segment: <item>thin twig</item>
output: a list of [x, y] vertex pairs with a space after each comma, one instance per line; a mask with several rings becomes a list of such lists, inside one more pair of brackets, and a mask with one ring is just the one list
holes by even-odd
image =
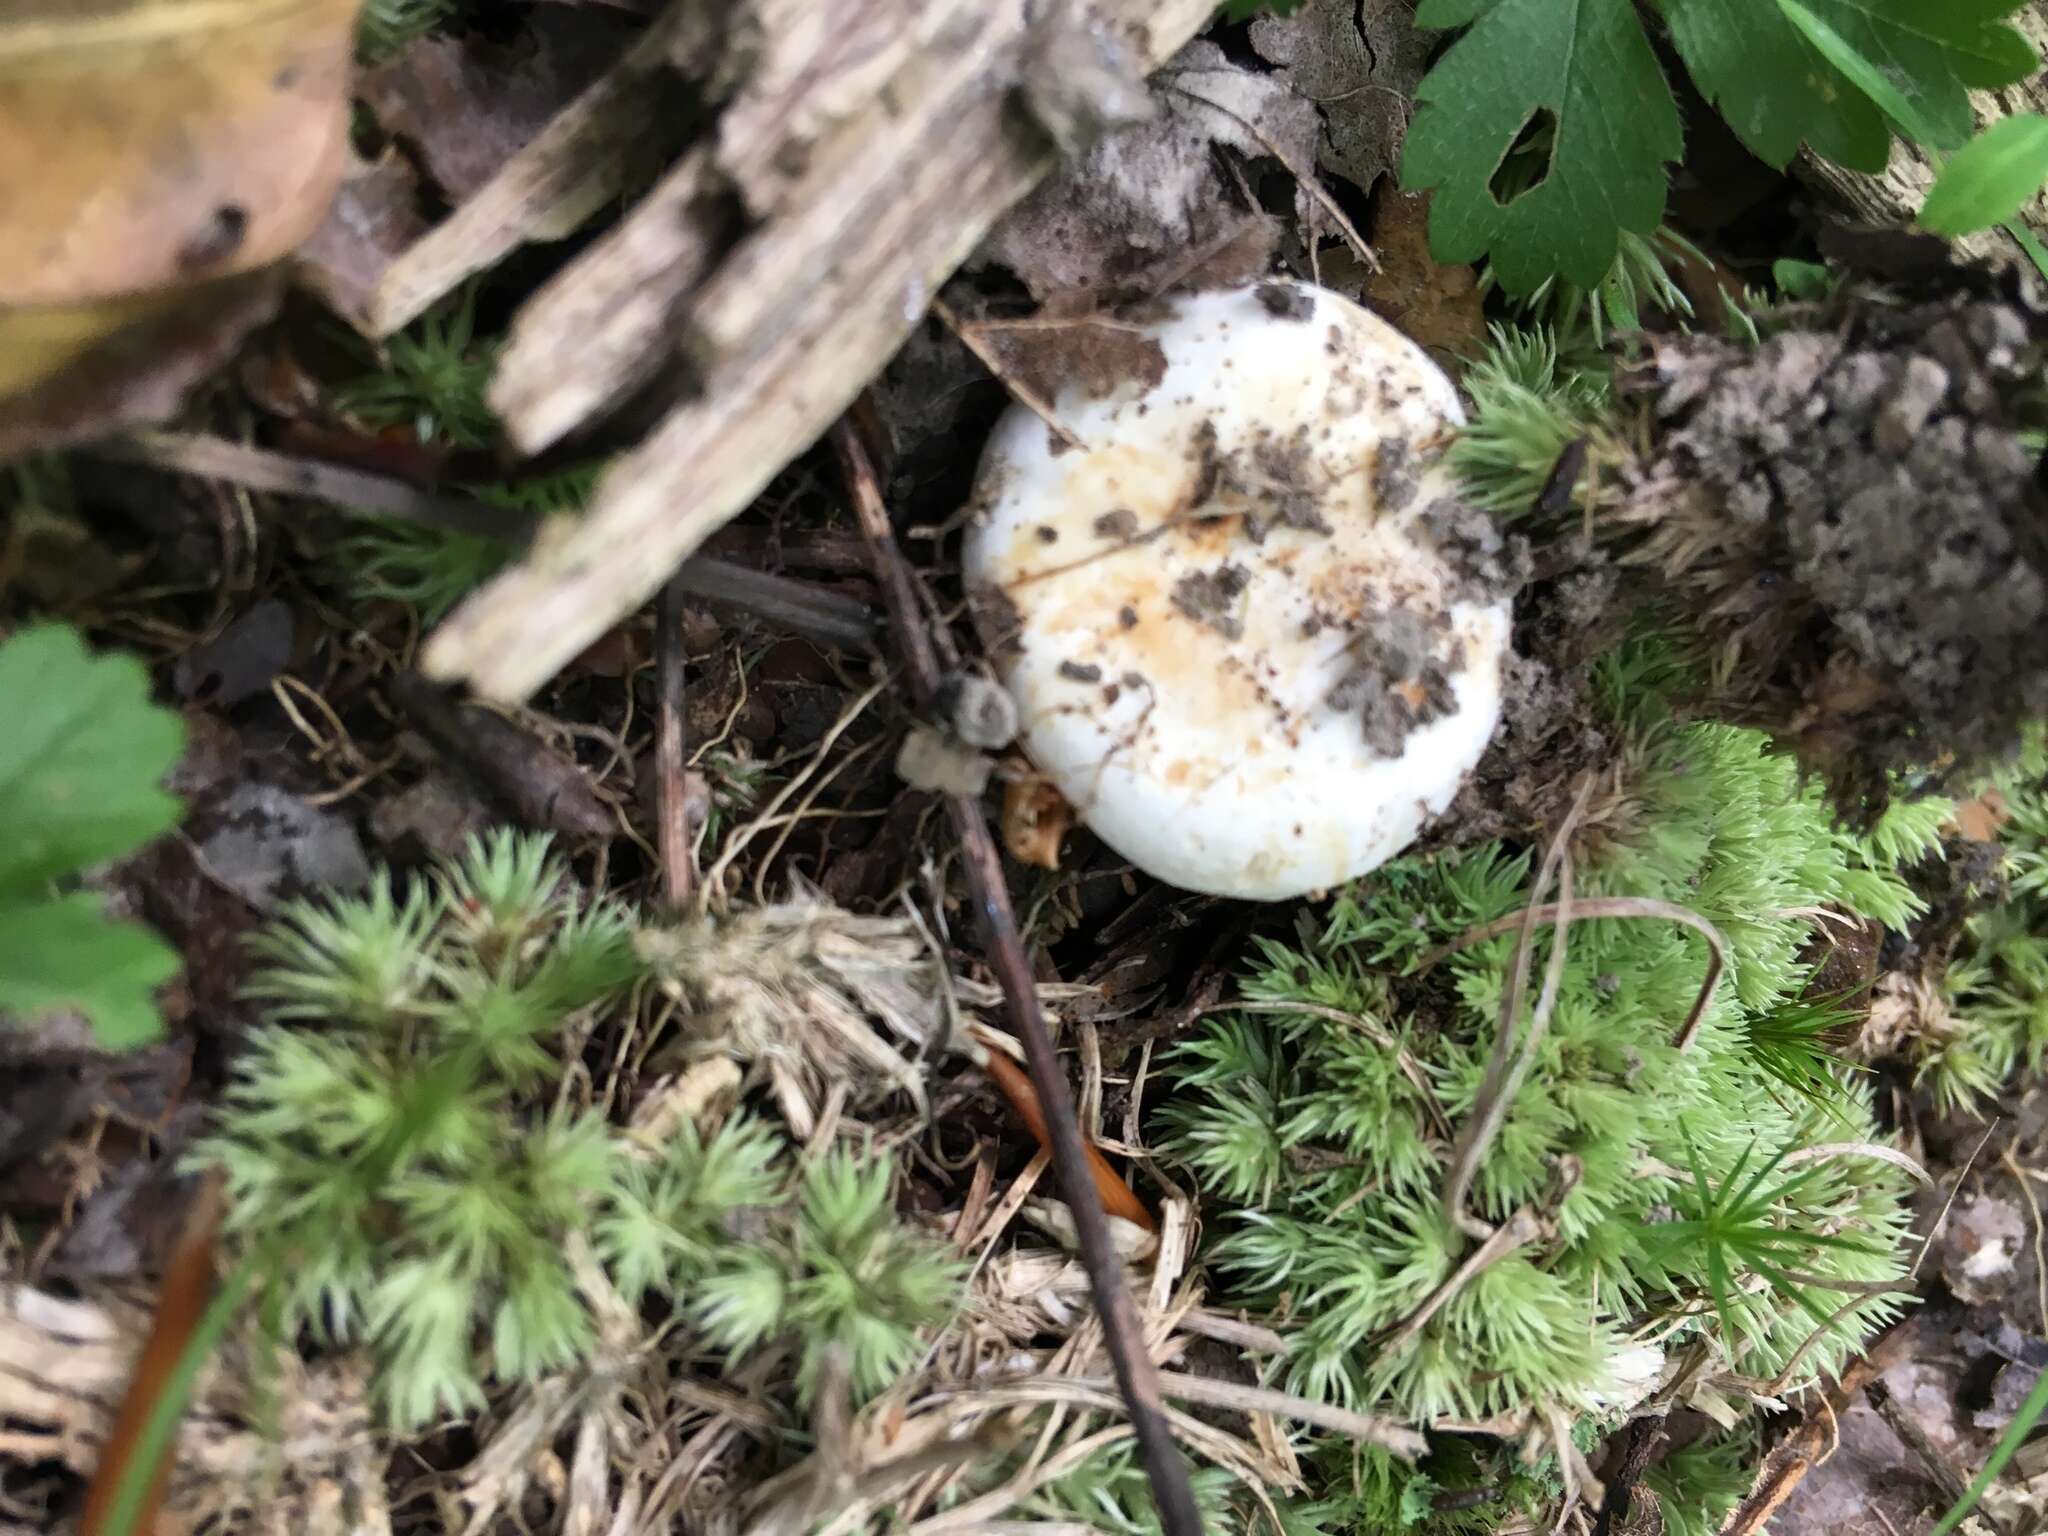
[[[1660, 918], [1677, 922], [1700, 933], [1709, 942], [1709, 965], [1699, 993], [1672, 1043], [1683, 1053], [1692, 1046], [1725, 965], [1726, 943], [1716, 927], [1704, 917], [1679, 904], [1652, 899], [1628, 897], [1624, 898], [1590, 898], [1574, 902], [1571, 916], [1576, 920], [1608, 918]], [[1556, 921], [1558, 910], [1555, 905], [1539, 904], [1476, 927], [1424, 958], [1421, 969], [1425, 970], [1449, 954], [1506, 933], [1527, 918], [1539, 925]]]
[[1086, 445], [1057, 419], [1052, 404], [1009, 370], [998, 354], [981, 339], [975, 327], [963, 322], [943, 300], [933, 299], [931, 309], [974, 356], [1011, 395], [1040, 418], [1065, 447], [1086, 452]]
[[1334, 220], [1357, 256], [1373, 272], [1382, 271], [1382, 265], [1376, 253], [1360, 234], [1346, 213], [1315, 175], [1312, 168], [1301, 165], [1254, 122], [1232, 108], [1172, 81], [1161, 80], [1164, 87], [1200, 105], [1232, 119], [1248, 133], [1292, 175], [1303, 191]]
[[[977, 800], [957, 794], [946, 797], [991, 966], [1002, 988], [1010, 1019], [1025, 1048], [1027, 1064], [1050, 1135], [1055, 1169], [1069, 1206], [1111, 1362], [1142, 1454], [1165, 1536], [1200, 1536], [1202, 1525], [1183, 1456], [1173, 1440], [1160, 1384], [1096, 1188], [1077, 1116], [1039, 1001], [1037, 984], [1019, 934], [995, 844]], [[876, 477], [856, 433], [842, 420], [832, 434], [863, 534], [869, 543], [895, 638], [919, 709], [929, 711], [941, 674], [908, 568], [896, 546]]]
[[[1537, 907], [1529, 907], [1512, 919], [1519, 928], [1509, 984], [1503, 995], [1494, 1044], [1478, 1091], [1475, 1106], [1458, 1135], [1444, 1185], [1443, 1208], [1446, 1215], [1463, 1233], [1483, 1240], [1492, 1237], [1493, 1226], [1466, 1210], [1466, 1198], [1481, 1161], [1505, 1120], [1525, 1065], [1546, 1027], [1562, 977], [1566, 933], [1571, 910], [1569, 841], [1594, 781], [1589, 777], [1581, 784], [1573, 804], [1546, 851], [1532, 892], [1540, 901], [1556, 878], [1562, 899], [1549, 910], [1558, 929], [1553, 941], [1542, 993], [1530, 1022], [1528, 1045], [1517, 1056], [1516, 1037], [1531, 964]], [[1453, 949], [1473, 940], [1468, 933]]]
[[663, 589], [657, 608], [656, 631], [658, 706], [655, 758], [658, 817], [657, 835], [664, 903], [672, 913], [682, 914], [691, 897], [695, 873], [695, 828], [690, 825], [692, 804], [686, 760], [686, 645], [684, 635], [683, 595], [674, 577]]
[[[81, 450], [109, 461], [138, 464], [273, 494], [304, 497], [352, 514], [375, 516], [520, 546], [529, 542], [537, 525], [533, 515], [471, 497], [431, 493], [402, 480], [200, 434], [151, 432], [99, 442]], [[712, 557], [696, 556], [684, 563], [671, 581], [681, 595], [746, 612], [831, 645], [858, 646], [874, 639], [876, 617], [864, 602], [802, 582]]]
[[2044, 1330], [2048, 1330], [2048, 1255], [2044, 1255], [2044, 1238], [2048, 1238], [2048, 1232], [2044, 1232], [2043, 1213], [2026, 1174], [2015, 1157], [2013, 1147], [2009, 1145], [2002, 1151], [2001, 1160], [2017, 1183], [2031, 1215], [2034, 1232], [2033, 1250], [2037, 1271], [2037, 1301]]
[[536, 521], [531, 514], [468, 497], [433, 494], [403, 480], [201, 434], [146, 432], [94, 443], [82, 451], [113, 462], [137, 464], [240, 486], [253, 491], [310, 498], [350, 512], [388, 517], [412, 524], [520, 544], [530, 537]]
[[1543, 1224], [1533, 1207], [1525, 1206], [1517, 1210], [1506, 1223], [1492, 1230], [1478, 1247], [1374, 1350], [1380, 1358], [1391, 1358], [1404, 1350], [1437, 1313], [1488, 1267], [1543, 1235]]

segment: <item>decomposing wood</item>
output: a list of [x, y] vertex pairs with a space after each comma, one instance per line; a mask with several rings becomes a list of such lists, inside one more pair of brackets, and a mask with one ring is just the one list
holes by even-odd
[[[1024, 1050], [1054, 1165], [1072, 1217], [1107, 1351], [1146, 1468], [1164, 1536], [1200, 1536], [1202, 1528], [1186, 1465], [1169, 1424], [1158, 1368], [1152, 1358], [1096, 1184], [1095, 1169], [1041, 1005], [1036, 977], [1023, 945], [996, 846], [978, 800], [964, 795], [946, 797], [989, 961], [1003, 992], [1006, 1011]], [[843, 422], [833, 437], [859, 521], [872, 552], [898, 650], [920, 711], [931, 711], [942, 674], [914, 582], [895, 542], [873, 469], [856, 433]]]
[[602, 839], [617, 835], [617, 824], [580, 765], [490, 710], [461, 702], [415, 674], [399, 673], [386, 684], [392, 700], [434, 749], [529, 826], [551, 830], [571, 839]]
[[723, 6], [712, 0], [673, 0], [635, 44], [452, 214], [396, 258], [382, 276], [368, 304], [368, 324], [375, 335], [388, 335], [409, 323], [471, 275], [493, 264], [529, 239], [561, 238], [625, 189], [661, 146], [662, 135], [677, 132], [678, 62], [716, 58]]
[[[532, 555], [468, 601], [431, 640], [423, 662], [431, 673], [507, 701], [526, 696], [605, 628], [652, 596], [672, 569], [753, 499], [781, 467], [820, 438], [924, 316], [932, 296], [998, 218], [1052, 166], [1053, 140], [1021, 109], [1012, 88], [1045, 52], [1046, 28], [1108, 28], [1127, 38], [1143, 67], [1156, 67], [1211, 17], [1210, 0], [1111, 0], [1032, 7], [1018, 0], [864, 0], [831, 9], [794, 6], [806, 19], [785, 34], [763, 28], [760, 60], [721, 124], [716, 154], [757, 223], [729, 249], [673, 319], [643, 340], [648, 350], [679, 351], [695, 366], [703, 391], [677, 408], [604, 478], [582, 526]], [[573, 348], [521, 347], [522, 374], [502, 373], [496, 398], [550, 431], [564, 430], [529, 373], [561, 373]], [[884, 82], [872, 60], [843, 60], [819, 33], [916, 40], [881, 50], [893, 66]], [[1056, 100], [1073, 81], [1038, 80], [1034, 101]], [[754, 177], [733, 176], [741, 142]], [[621, 272], [645, 270], [646, 261], [620, 262]], [[590, 379], [564, 386], [591, 394]]]
[[663, 341], [679, 308], [741, 226], [738, 205], [713, 173], [708, 149], [699, 146], [684, 156], [658, 182], [618, 229], [570, 262], [523, 305], [512, 323], [488, 397], [512, 442], [527, 454], [541, 453], [608, 406], [652, 379], [673, 356]]
[[1827, 1457], [1839, 1435], [1839, 1418], [1857, 1398], [1895, 1360], [1908, 1353], [1917, 1330], [1912, 1321], [1895, 1329], [1866, 1353], [1848, 1364], [1836, 1384], [1809, 1408], [1804, 1421], [1767, 1456], [1754, 1481], [1751, 1492], [1721, 1526], [1720, 1536], [1757, 1536], [1814, 1467]]
[[[1873, 176], [1845, 169], [1803, 149], [1794, 164], [1801, 179], [1832, 197], [1862, 221], [1887, 226], [1911, 223], [1940, 171], [1934, 154], [1918, 145], [1896, 139], [1885, 172]], [[1972, 92], [1980, 127], [2010, 115], [2048, 112], [2048, 73], [2040, 73], [2000, 90]], [[2026, 260], [2017, 241], [2001, 228], [1960, 239], [1955, 244], [1964, 255], [2009, 261]], [[2048, 57], [2048, 0], [2036, 0], [2009, 20], [2044, 57]], [[2043, 189], [2023, 208], [2019, 220], [2037, 236], [2048, 240], [2048, 188]]]

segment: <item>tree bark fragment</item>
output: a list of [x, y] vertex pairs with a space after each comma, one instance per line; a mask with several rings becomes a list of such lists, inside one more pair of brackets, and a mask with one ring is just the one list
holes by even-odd
[[[528, 695], [605, 628], [652, 596], [671, 570], [758, 494], [779, 469], [817, 440], [922, 319], [936, 290], [973, 250], [989, 227], [1053, 165], [1054, 149], [1015, 92], [1047, 26], [1112, 28], [1151, 69], [1209, 20], [1212, 0], [1112, 0], [1039, 9], [1014, 0], [861, 0], [833, 13], [834, 27], [762, 28], [762, 52], [729, 112], [761, 116], [742, 147], [721, 128], [705, 172], [737, 191], [741, 208], [757, 218], [691, 295], [634, 300], [630, 278], [654, 265], [647, 250], [613, 260], [622, 291], [581, 302], [635, 305], [654, 325], [641, 344], [668, 357], [676, 347], [697, 366], [703, 393], [678, 407], [606, 476], [581, 523], [471, 598], [430, 642], [423, 661], [430, 674], [508, 702]], [[521, 316], [496, 397], [513, 412], [515, 434], [561, 435], [569, 420], [651, 366], [611, 336], [613, 379], [575, 378], [573, 337], [544, 347], [533, 315]], [[568, 375], [584, 403], [566, 411], [547, 399], [538, 374]], [[873, 50], [850, 60], [834, 42], [858, 34], [895, 65], [881, 84]], [[668, 209], [697, 205], [696, 182], [665, 184]], [[566, 283], [537, 295], [535, 305], [569, 306]], [[612, 239], [646, 241], [631, 217]], [[760, 0], [760, 18], [789, 0]]]

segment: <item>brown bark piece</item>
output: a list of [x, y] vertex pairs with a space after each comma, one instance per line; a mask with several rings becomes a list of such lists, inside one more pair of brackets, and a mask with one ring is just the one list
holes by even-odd
[[[1021, 0], [860, 0], [911, 16], [922, 43], [856, 113], [814, 142], [808, 117], [781, 130], [804, 168], [773, 216], [740, 240], [689, 303], [679, 341], [702, 375], [705, 392], [677, 409], [605, 478], [581, 522], [474, 596], [432, 637], [423, 664], [437, 678], [466, 680], [489, 698], [525, 697], [600, 632], [649, 598], [678, 563], [754, 498], [781, 467], [819, 438], [921, 320], [937, 287], [962, 263], [996, 219], [1052, 166], [1051, 142], [1018, 111], [1011, 88], [1039, 25], [1119, 26], [1148, 66], [1162, 62], [1213, 14], [1208, 0], [1107, 0], [1092, 11], [1057, 8], [1035, 21]], [[772, 55], [782, 42], [770, 31], [756, 73], [782, 67]]]

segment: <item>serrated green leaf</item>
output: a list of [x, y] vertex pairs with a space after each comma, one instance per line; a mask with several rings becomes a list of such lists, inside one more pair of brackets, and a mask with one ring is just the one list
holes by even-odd
[[1661, 0], [1671, 38], [1698, 88], [1753, 154], [1775, 168], [1784, 169], [1803, 143], [1832, 161], [1872, 174], [1882, 171], [1888, 159], [1891, 130], [1875, 104], [1829, 64], [1784, 14], [1750, 0]]
[[59, 1009], [75, 1009], [87, 1015], [102, 1045], [122, 1050], [157, 1038], [163, 1029], [151, 994], [180, 970], [179, 956], [161, 938], [139, 925], [108, 919], [94, 895], [77, 893], [55, 899], [33, 898], [0, 904], [0, 1010], [28, 1019]]
[[1954, 239], [1993, 227], [2016, 215], [2048, 181], [2048, 118], [2038, 114], [2019, 114], [1994, 123], [1949, 161], [1927, 196], [1917, 219], [1922, 229]]
[[[1472, 28], [1447, 51], [1417, 89], [1419, 107], [1404, 150], [1401, 181], [1412, 190], [1434, 189], [1430, 218], [1431, 250], [1441, 262], [1470, 262], [1487, 255], [1503, 288], [1524, 294], [1555, 273], [1591, 289], [1613, 262], [1623, 229], [1647, 235], [1658, 226], [1664, 207], [1668, 163], [1682, 154], [1682, 129], [1675, 104], [1631, 0], [1500, 0], [1484, 8], [1473, 0], [1443, 0], [1421, 8], [1417, 21], [1440, 26], [1470, 18]], [[1526, 127], [1544, 111], [1555, 119], [1549, 167], [1539, 182], [1505, 203], [1495, 197], [1490, 180]]]
[[0, 647], [0, 717], [9, 721], [0, 748], [0, 894], [17, 898], [39, 893], [49, 881], [128, 852], [167, 830], [178, 819], [179, 802], [158, 786], [180, 754], [184, 732], [179, 717], [150, 703], [146, 671], [131, 657], [89, 654], [75, 631], [59, 626], [41, 626], [21, 632]]

